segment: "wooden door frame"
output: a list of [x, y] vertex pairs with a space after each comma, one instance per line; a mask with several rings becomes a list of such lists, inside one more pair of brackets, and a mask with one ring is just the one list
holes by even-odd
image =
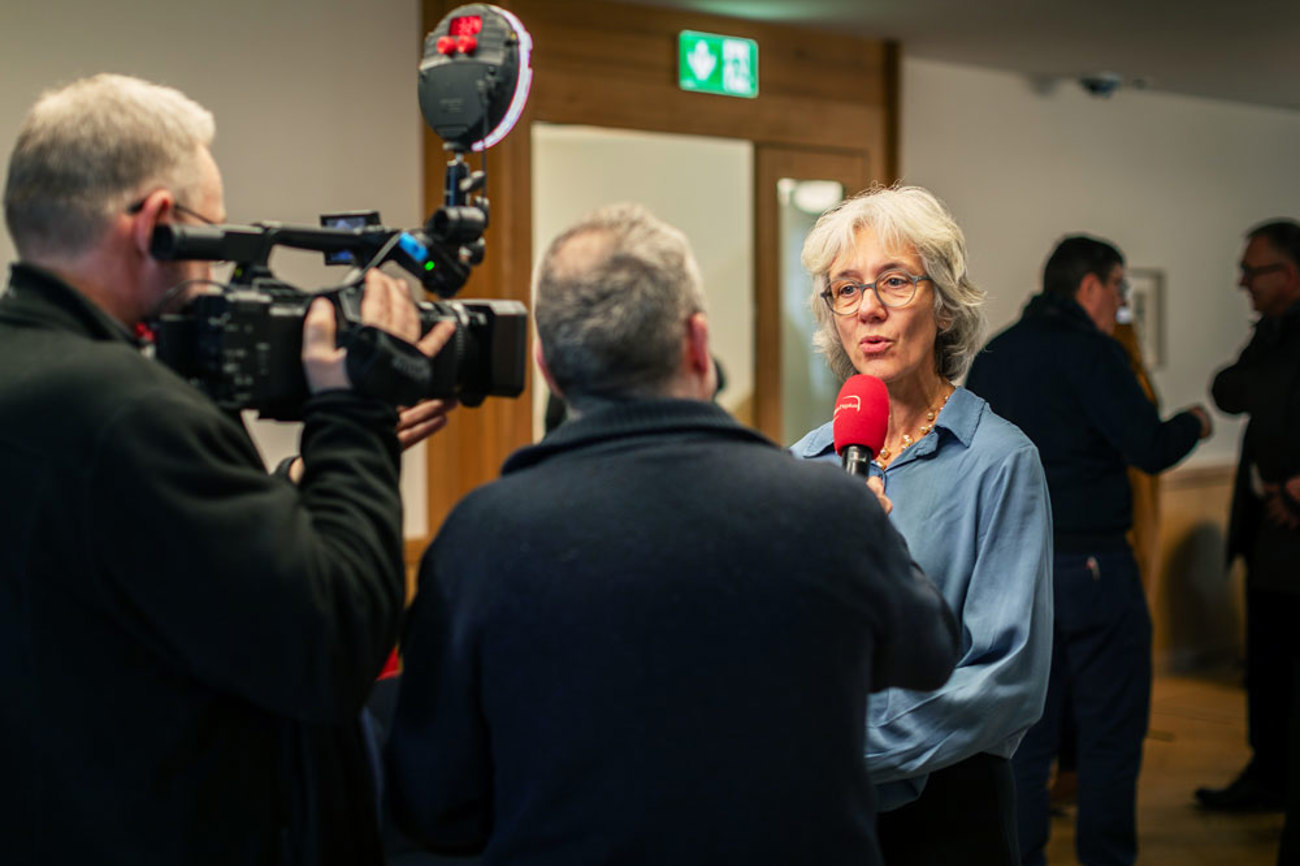
[[755, 427], [775, 441], [784, 442], [781, 371], [782, 371], [782, 278], [781, 244], [772, 242], [780, 237], [780, 206], [777, 194], [777, 182], [783, 178], [828, 180], [839, 181], [848, 195], [880, 179], [873, 176], [867, 156], [859, 150], [830, 150], [759, 144], [754, 149], [754, 197], [755, 209], [754, 232], [756, 323], [756, 357], [754, 406]]
[[[489, 193], [493, 206], [485, 259], [461, 294], [465, 297], [498, 297], [530, 302], [532, 258], [532, 149], [529, 131], [534, 121], [732, 138], [753, 142], [757, 156], [769, 148], [860, 154], [869, 168], [867, 181], [891, 182], [896, 174], [898, 51], [894, 43], [766, 23], [602, 0], [508, 0], [506, 4], [532, 34], [534, 79], [529, 103], [515, 131], [488, 154]], [[482, 408], [456, 410], [449, 426], [430, 440], [427, 453], [428, 529], [430, 539], [453, 504], [474, 487], [495, 478], [506, 455], [532, 440], [532, 382], [517, 400], [488, 400]], [[684, 92], [677, 87], [677, 35], [683, 28], [750, 38], [759, 43], [760, 93], [756, 99], [743, 99]], [[756, 291], [756, 405], [765, 407], [757, 425], [769, 435], [780, 436], [779, 392], [769, 390], [779, 379], [779, 296], [758, 276]], [[441, 204], [445, 156], [440, 142], [426, 129], [424, 141], [424, 205], [429, 212]], [[422, 0], [422, 35], [433, 29], [443, 15], [462, 4], [443, 0]], [[761, 263], [774, 234], [762, 234], [774, 225], [760, 203], [755, 219], [756, 257]], [[416, 557], [429, 538], [408, 540], [408, 556]]]

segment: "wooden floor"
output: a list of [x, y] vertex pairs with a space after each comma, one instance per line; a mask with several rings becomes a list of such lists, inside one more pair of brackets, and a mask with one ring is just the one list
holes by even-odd
[[[1192, 792], [1200, 785], [1220, 786], [1228, 783], [1245, 764], [1249, 753], [1245, 741], [1245, 701], [1238, 675], [1208, 676], [1204, 677], [1164, 676], [1155, 680], [1149, 733], [1146, 741], [1138, 804], [1139, 864], [1149, 866], [1274, 866], [1282, 819], [1280, 813], [1231, 815], [1207, 812], [1196, 808]], [[1073, 813], [1054, 819], [1047, 854], [1051, 866], [1077, 865], [1073, 848]]]

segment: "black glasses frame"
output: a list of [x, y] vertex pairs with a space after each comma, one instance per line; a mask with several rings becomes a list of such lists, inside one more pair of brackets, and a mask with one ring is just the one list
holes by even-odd
[[1248, 283], [1256, 278], [1263, 275], [1280, 271], [1286, 269], [1287, 263], [1272, 263], [1274, 264], [1263, 265], [1255, 267], [1248, 266], [1243, 264], [1239, 268], [1240, 278]]

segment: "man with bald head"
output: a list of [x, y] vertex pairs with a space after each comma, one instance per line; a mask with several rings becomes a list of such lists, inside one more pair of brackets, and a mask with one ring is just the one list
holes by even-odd
[[638, 206], [598, 210], [554, 240], [541, 265], [536, 293], [537, 359], [549, 384], [567, 403], [570, 417], [538, 444], [511, 455], [500, 480], [472, 493], [452, 512], [421, 565], [420, 585], [403, 645], [406, 663], [387, 764], [398, 822], [430, 849], [448, 853], [485, 853], [488, 862], [543, 864], [879, 864], [871, 785], [863, 758], [867, 692], [890, 685], [924, 690], [943, 684], [956, 659], [954, 622], [936, 590], [917, 570], [871, 489], [834, 467], [800, 462], [714, 405], [715, 377], [700, 275], [685, 237]]

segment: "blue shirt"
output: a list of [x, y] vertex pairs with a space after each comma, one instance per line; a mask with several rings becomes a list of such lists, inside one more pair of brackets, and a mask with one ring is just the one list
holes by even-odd
[[[881, 812], [896, 808], [919, 796], [929, 773], [983, 752], [1010, 758], [1026, 730], [1041, 716], [1049, 675], [1053, 611], [1051, 591], [1052, 529], [1049, 493], [1036, 446], [1016, 427], [994, 414], [983, 399], [958, 387], [935, 420], [934, 431], [905, 450], [883, 471], [872, 463], [870, 473], [883, 478], [893, 509], [890, 517], [907, 542], [916, 561], [941, 591], [961, 626], [961, 659], [947, 683], [935, 692], [889, 689], [871, 697], [867, 722], [867, 762], [877, 786]], [[794, 456], [836, 462], [830, 421], [791, 446]]]

